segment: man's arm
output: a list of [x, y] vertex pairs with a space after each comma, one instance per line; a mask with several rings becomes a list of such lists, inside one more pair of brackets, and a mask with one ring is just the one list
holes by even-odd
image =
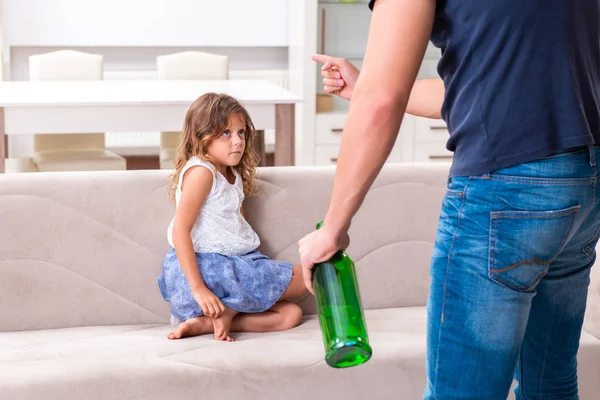
[[431, 32], [436, 4], [435, 0], [378, 0], [374, 7], [366, 52], [363, 67], [351, 97], [350, 107], [342, 138], [333, 190], [328, 210], [322, 228], [309, 234], [299, 241], [299, 251], [306, 287], [312, 292], [311, 269], [314, 264], [328, 259], [340, 249], [346, 249], [349, 243], [348, 230], [353, 217], [361, 205], [367, 192], [381, 169], [395, 142], [419, 68], [423, 58]]
[[410, 95], [406, 110], [406, 113], [417, 116], [435, 119], [442, 119], [441, 112], [445, 91], [443, 80], [439, 78], [432, 78], [430, 79], [420, 79], [415, 82]]
[[435, 0], [378, 0], [374, 6], [368, 43], [362, 70], [352, 97], [346, 125], [343, 133], [332, 197], [324, 225], [338, 234], [348, 230], [352, 218], [359, 208], [367, 192], [378, 174], [394, 145], [413, 85], [424, 55], [431, 32], [435, 8]]
[[[344, 58], [336, 58], [325, 55], [315, 54], [311, 59], [323, 63], [321, 74], [323, 78], [324, 92], [339, 96], [347, 100], [351, 100], [360, 72], [351, 62]], [[416, 81], [412, 88], [406, 109], [406, 113], [417, 116], [435, 119], [441, 119], [441, 110], [444, 98], [445, 88], [442, 79], [438, 78], [422, 79]]]

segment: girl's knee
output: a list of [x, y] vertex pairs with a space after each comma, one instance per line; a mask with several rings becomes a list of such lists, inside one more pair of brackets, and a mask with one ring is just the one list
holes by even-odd
[[302, 310], [298, 305], [293, 303], [286, 302], [281, 305], [279, 312], [281, 315], [281, 329], [286, 330], [291, 329], [297, 327], [301, 323], [303, 314]]

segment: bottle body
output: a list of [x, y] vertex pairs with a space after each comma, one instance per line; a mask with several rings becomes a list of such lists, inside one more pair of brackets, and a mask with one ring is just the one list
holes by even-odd
[[372, 355], [372, 350], [369, 344], [366, 324], [361, 301], [354, 263], [347, 255], [340, 250], [329, 261], [314, 265], [312, 279], [321, 330], [325, 348], [327, 364], [333, 367], [340, 368], [350, 367], [362, 364], [370, 359]]

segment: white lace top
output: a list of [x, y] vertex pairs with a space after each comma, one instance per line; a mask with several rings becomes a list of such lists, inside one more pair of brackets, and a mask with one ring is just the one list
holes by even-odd
[[[201, 166], [209, 169], [213, 174], [213, 183], [212, 188], [199, 212], [191, 232], [192, 241], [195, 253], [218, 253], [223, 255], [234, 256], [244, 255], [258, 248], [260, 242], [258, 236], [241, 214], [240, 210], [244, 197], [242, 177], [235, 169], [235, 184], [230, 184], [227, 179], [210, 164], [193, 156], [182, 169], [176, 191], [176, 207], [179, 203], [182, 193], [181, 188], [184, 175], [188, 169], [194, 166]], [[168, 242], [173, 247], [172, 235], [175, 218], [174, 217], [168, 228]]]

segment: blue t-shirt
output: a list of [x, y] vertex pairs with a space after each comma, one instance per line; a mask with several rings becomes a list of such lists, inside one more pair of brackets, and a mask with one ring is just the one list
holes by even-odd
[[451, 172], [452, 176], [476, 175], [538, 159], [555, 152], [569, 148], [592, 144], [600, 144], [600, 0], [438, 0], [431, 37], [432, 43], [443, 52], [437, 70], [444, 81], [446, 92], [441, 114], [451, 133], [446, 147], [455, 154]]

